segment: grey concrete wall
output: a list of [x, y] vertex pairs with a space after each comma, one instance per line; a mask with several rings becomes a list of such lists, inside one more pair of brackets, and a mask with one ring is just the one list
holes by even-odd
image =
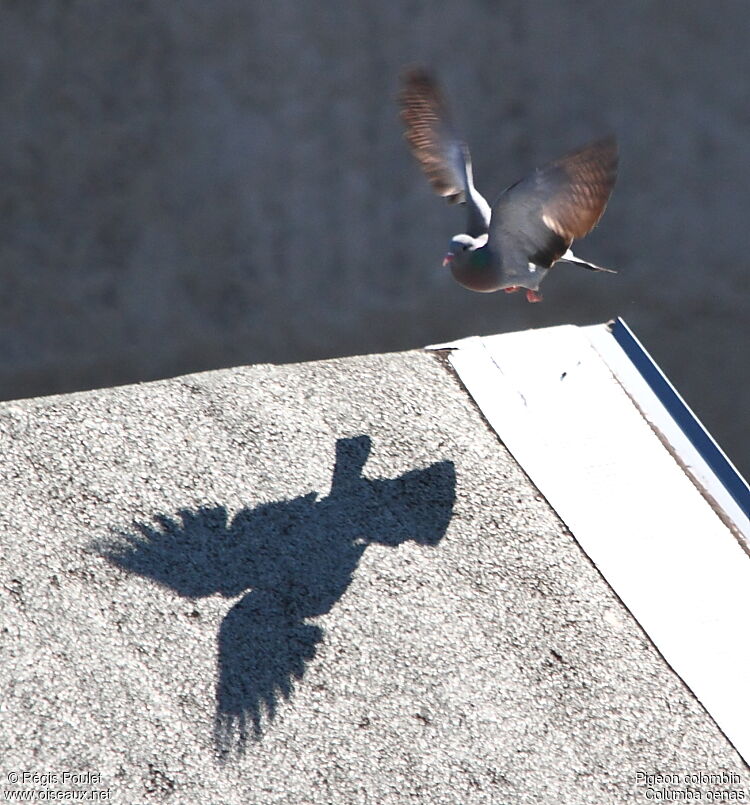
[[[750, 470], [750, 437], [741, 415], [750, 405], [750, 370], [747, 359], [747, 210], [750, 206], [748, 5], [742, 0], [668, 0], [622, 3], [504, 0], [297, 3], [224, 0], [60, 2], [31, 0], [0, 5], [0, 325], [2, 398], [10, 398], [166, 376], [191, 370], [261, 361], [282, 361], [411, 347], [448, 338], [566, 322], [592, 323], [623, 314], [736, 462]], [[577, 250], [586, 258], [622, 269], [617, 278], [564, 269], [546, 282], [544, 304], [532, 306], [519, 297], [471, 295], [438, 271], [448, 237], [460, 227], [461, 216], [434, 198], [406, 152], [393, 102], [400, 66], [415, 59], [439, 66], [473, 149], [480, 187], [491, 195], [535, 164], [606, 130], [614, 129], [622, 140], [622, 176], [601, 227]]]

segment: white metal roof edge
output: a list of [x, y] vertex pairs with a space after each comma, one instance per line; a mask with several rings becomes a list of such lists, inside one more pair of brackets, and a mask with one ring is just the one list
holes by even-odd
[[[750, 549], [750, 518], [742, 503], [749, 492], [747, 483], [726, 455], [621, 318], [612, 323], [582, 327], [594, 347], [652, 427], [665, 439], [685, 470], [704, 493], [713, 506], [718, 507], [720, 515], [724, 515], [741, 538], [746, 549]], [[659, 379], [672, 400], [659, 397], [647, 380], [641, 367], [644, 361], [650, 364], [649, 368]], [[627, 353], [616, 336], [616, 328], [622, 328], [640, 354], [637, 362]], [[712, 467], [706, 457], [707, 450], [711, 450], [715, 458], [723, 464], [720, 468]], [[683, 426], [675, 416], [675, 406], [680, 406]], [[700, 439], [698, 447], [689, 435], [698, 441], [696, 434]]]
[[674, 670], [690, 688], [746, 762], [750, 760], [750, 697], [745, 676], [750, 663], [750, 644], [742, 638], [750, 605], [750, 557], [737, 535], [740, 508], [731, 515], [733, 530], [720, 510], [732, 498], [674, 420], [673, 415], [649, 387], [605, 324], [592, 328], [562, 326], [465, 340], [436, 346], [450, 351], [449, 361], [495, 431]]

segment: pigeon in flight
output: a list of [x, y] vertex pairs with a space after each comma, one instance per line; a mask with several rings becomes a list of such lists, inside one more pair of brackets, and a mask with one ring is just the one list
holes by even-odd
[[589, 233], [602, 216], [616, 180], [618, 161], [617, 143], [613, 136], [602, 138], [538, 168], [531, 174], [505, 189], [491, 207], [474, 186], [469, 150], [454, 129], [440, 90], [434, 77], [421, 67], [405, 70], [399, 99], [406, 138], [412, 151], [435, 191], [452, 203], [465, 203], [467, 210], [467, 229], [452, 239], [443, 266], [449, 266], [455, 279], [466, 288], [477, 292], [514, 291], [524, 288], [529, 302], [540, 302], [539, 284], [557, 260], [572, 263], [594, 271], [615, 272], [580, 259], [570, 250], [573, 240]]

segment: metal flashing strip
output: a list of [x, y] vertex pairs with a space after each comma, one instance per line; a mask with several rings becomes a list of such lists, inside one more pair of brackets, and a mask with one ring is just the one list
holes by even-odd
[[[750, 759], [750, 695], [745, 677], [750, 663], [750, 643], [742, 637], [750, 608], [750, 557], [686, 468], [710, 486], [713, 502], [725, 487], [675, 422], [673, 403], [656, 395], [606, 325], [593, 328], [565, 326], [465, 340], [438, 347], [451, 349], [449, 360], [492, 427], [678, 675], [688, 685], [747, 763]], [[744, 514], [733, 497], [725, 492], [724, 502], [734, 503], [733, 524]]]
[[612, 335], [654, 392], [736, 502], [746, 516], [750, 516], [750, 487], [715, 441], [707, 431], [639, 341], [623, 319], [617, 318], [612, 328]]
[[591, 342], [615, 376], [655, 430], [662, 435], [689, 475], [735, 529], [750, 553], [750, 487], [623, 320], [619, 318], [609, 325], [600, 325], [583, 328]]

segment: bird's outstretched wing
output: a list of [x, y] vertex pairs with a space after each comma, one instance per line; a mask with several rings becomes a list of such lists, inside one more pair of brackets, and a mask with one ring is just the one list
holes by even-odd
[[455, 131], [445, 102], [436, 80], [428, 71], [420, 67], [411, 67], [402, 73], [399, 100], [406, 139], [414, 156], [421, 166], [435, 192], [452, 203], [467, 203], [469, 218], [468, 233], [476, 236], [487, 232], [490, 210], [486, 200], [474, 189], [469, 149]]
[[405, 137], [414, 156], [420, 164], [435, 192], [453, 203], [465, 201], [465, 185], [463, 165], [465, 146], [455, 134], [443, 96], [433, 76], [422, 67], [413, 67], [404, 71], [401, 78], [402, 87], [399, 96], [401, 116], [405, 126]]
[[618, 150], [615, 136], [607, 136], [536, 169], [532, 174], [506, 189], [493, 205], [490, 238], [501, 250], [511, 244], [529, 257], [530, 261], [540, 266], [549, 267], [567, 251], [574, 239], [583, 237], [595, 227], [605, 209], [616, 180], [618, 163]]

